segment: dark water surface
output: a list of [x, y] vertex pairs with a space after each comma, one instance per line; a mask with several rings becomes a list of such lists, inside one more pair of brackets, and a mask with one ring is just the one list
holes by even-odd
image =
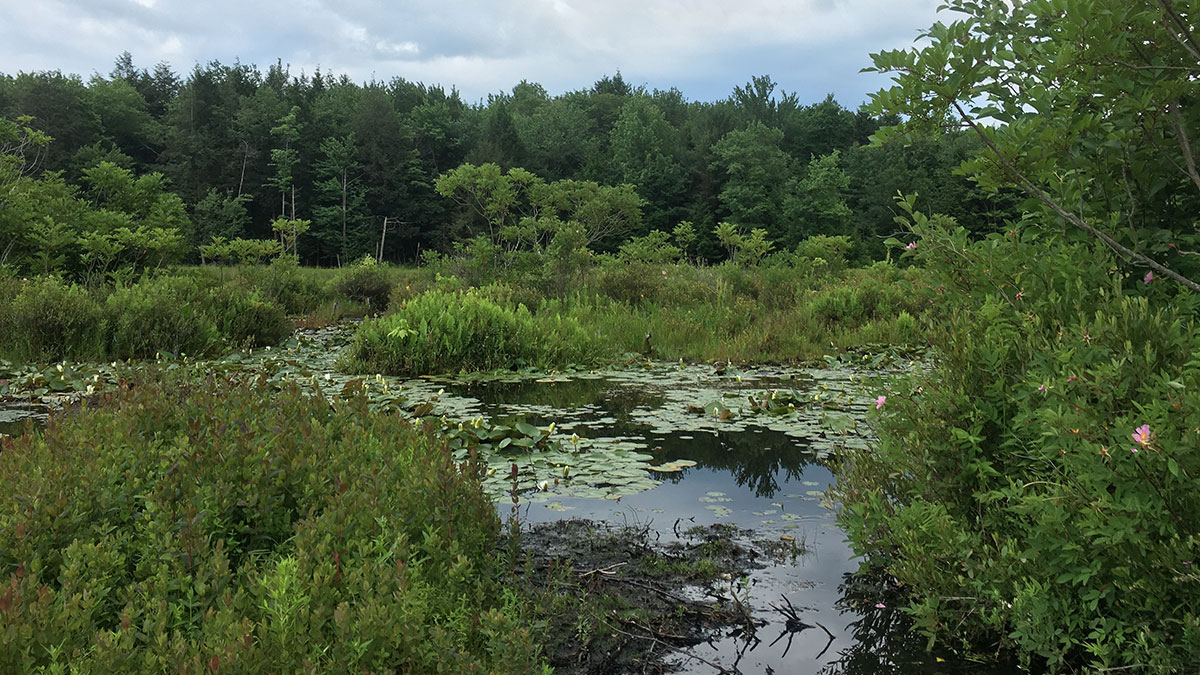
[[[547, 501], [521, 504], [520, 515], [526, 525], [568, 518], [585, 518], [651, 528], [664, 543], [690, 527], [724, 523], [753, 531], [748, 537], [759, 545], [792, 541], [805, 549], [801, 555], [780, 554], [744, 580], [729, 580], [730, 590], [749, 602], [755, 619], [763, 622], [752, 636], [733, 629], [687, 651], [704, 661], [680, 655], [673, 659], [683, 672], [712, 673], [715, 665], [733, 672], [850, 675], [976, 672], [987, 673], [1013, 672], [925, 652], [925, 639], [909, 632], [901, 612], [876, 606], [883, 598], [875, 587], [850, 575], [859, 567], [823, 494], [832, 482], [828, 436], [806, 421], [743, 417], [728, 425], [685, 422], [675, 430], [672, 423], [687, 420], [673, 406], [697, 393], [711, 397], [713, 390], [754, 390], [789, 385], [802, 393], [810, 385], [794, 373], [786, 377], [693, 378], [690, 371], [677, 388], [666, 382], [614, 376], [551, 382], [498, 382], [451, 386], [454, 394], [477, 401], [480, 412], [494, 419], [520, 417], [538, 425], [555, 421], [561, 433], [592, 439], [614, 438], [638, 440], [655, 463], [689, 459], [697, 464], [674, 473], [651, 472], [662, 485], [613, 500], [556, 495]], [[857, 404], [840, 406], [864, 421], [870, 399], [865, 388], [857, 393], [841, 388]], [[786, 616], [771, 606], [784, 607], [786, 598], [807, 627], [790, 631]], [[820, 377], [827, 381], [850, 382], [846, 374]], [[500, 501], [502, 513], [508, 513], [508, 501]], [[823, 436], [815, 448], [810, 436]]]

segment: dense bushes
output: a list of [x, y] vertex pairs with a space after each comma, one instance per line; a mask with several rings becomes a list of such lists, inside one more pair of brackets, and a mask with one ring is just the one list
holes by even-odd
[[291, 334], [293, 327], [281, 305], [263, 300], [257, 290], [226, 286], [213, 291], [210, 311], [215, 317], [218, 330], [226, 341], [238, 346], [258, 347], [277, 344]]
[[1200, 349], [1195, 296], [1176, 296], [1158, 280], [1122, 278], [1113, 260], [1093, 249], [1014, 233], [973, 243], [944, 221], [919, 219], [917, 250], [944, 291], [936, 296], [941, 324], [930, 327], [939, 358], [936, 372], [894, 383], [887, 393], [878, 449], [849, 456], [842, 467], [835, 493], [843, 505], [841, 516], [856, 549], [910, 592], [909, 610], [919, 626], [937, 639], [971, 650], [1015, 647], [1027, 662], [1044, 661], [1052, 670], [1141, 668], [1146, 672], [1182, 672], [1200, 662]]
[[552, 367], [577, 362], [589, 356], [590, 339], [574, 319], [550, 314], [534, 317], [524, 305], [501, 305], [477, 291], [455, 292], [431, 290], [412, 299], [396, 312], [380, 319], [363, 321], [349, 349], [348, 364], [354, 370], [409, 375], [465, 370], [469, 371], [526, 366]]
[[370, 411], [364, 399], [336, 403], [306, 396], [294, 387], [265, 397], [262, 383], [245, 380], [196, 382], [159, 376], [135, 382], [110, 395], [111, 404], [55, 419], [42, 433], [5, 441], [0, 457], [0, 480], [22, 488], [0, 495], [0, 569], [6, 580], [0, 595], [0, 671], [18, 673], [69, 666], [81, 672], [536, 672], [537, 650], [515, 600], [499, 585], [495, 545], [500, 523], [470, 464], [456, 465], [431, 432]]
[[13, 359], [49, 361], [63, 359], [88, 359], [102, 357], [104, 352], [102, 325], [105, 313], [94, 298], [82, 287], [64, 283], [56, 277], [46, 277], [10, 284], [7, 290], [14, 294], [0, 314], [0, 332], [6, 336], [1, 342], [0, 351]]
[[174, 354], [202, 355], [213, 349], [221, 340], [215, 321], [202, 311], [207, 289], [200, 288], [192, 279], [184, 277], [164, 278], [147, 280], [132, 286], [116, 289], [106, 300], [108, 345], [108, 353], [117, 358], [152, 357], [160, 350]]
[[8, 338], [0, 342], [0, 357], [21, 361], [84, 360], [153, 357], [160, 352], [198, 356], [234, 347], [276, 344], [293, 330], [281, 305], [262, 299], [254, 288], [235, 283], [220, 285], [209, 277], [188, 274], [150, 278], [112, 290], [108, 295], [51, 277], [5, 283], [0, 289], [0, 329]]
[[341, 271], [332, 283], [336, 293], [352, 300], [366, 304], [368, 313], [384, 311], [387, 307], [392, 288], [392, 284], [385, 270], [376, 264], [373, 258], [368, 257]]

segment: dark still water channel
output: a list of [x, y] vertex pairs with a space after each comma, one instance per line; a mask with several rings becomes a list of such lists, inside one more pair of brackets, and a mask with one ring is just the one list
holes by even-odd
[[[902, 614], [885, 606], [879, 590], [850, 576], [859, 567], [823, 494], [834, 479], [827, 463], [840, 447], [870, 442], [866, 413], [874, 404], [864, 380], [879, 373], [845, 370], [750, 371], [733, 375], [698, 366], [657, 367], [641, 371], [624, 371], [539, 381], [449, 384], [447, 390], [460, 401], [454, 405], [494, 419], [521, 419], [544, 427], [554, 421], [558, 437], [576, 437], [582, 453], [615, 444], [650, 457], [647, 462], [661, 466], [676, 463], [677, 472], [648, 472], [660, 485], [627, 494], [578, 497], [573, 489], [552, 488], [523, 497], [519, 512], [526, 525], [568, 518], [583, 518], [650, 528], [665, 543], [693, 525], [729, 524], [753, 531], [747, 538], [762, 550], [788, 541], [801, 545], [805, 552], [763, 557], [766, 567], [751, 572], [748, 581], [730, 580], [731, 590], [749, 599], [754, 618], [763, 623], [752, 637], [739, 630], [726, 631], [689, 651], [705, 661], [678, 656], [674, 662], [683, 672], [712, 673], [715, 665], [735, 673], [845, 674], [981, 672], [980, 665], [925, 652], [925, 640], [907, 631]], [[750, 414], [750, 399], [771, 391], [787, 392], [791, 399], [809, 403], [777, 414]], [[785, 616], [770, 605], [784, 606], [784, 597], [810, 627], [789, 632]], [[718, 407], [706, 405], [719, 400], [731, 411], [723, 421]], [[498, 498], [502, 515], [510, 509], [508, 498]]]

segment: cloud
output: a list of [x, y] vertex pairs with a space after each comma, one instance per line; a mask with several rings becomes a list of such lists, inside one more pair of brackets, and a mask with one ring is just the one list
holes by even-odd
[[786, 89], [810, 100], [832, 90], [844, 104], [854, 105], [881, 82], [878, 77], [858, 75], [870, 52], [910, 44], [919, 30], [933, 23], [936, 0], [741, 0], [735, 4], [724, 0], [473, 0], [452, 3], [409, 0], [381, 3], [370, 0], [211, 0], [201, 3], [179, 0], [1, 0], [8, 19], [0, 28], [0, 63], [13, 70], [61, 69], [81, 73], [108, 72], [117, 53], [128, 49], [143, 68], [167, 59], [178, 72], [212, 60], [270, 65], [278, 58], [298, 70], [346, 73], [356, 80], [398, 77], [458, 87], [470, 101], [511, 87], [522, 79], [541, 82], [552, 93], [588, 87], [599, 77], [620, 70], [628, 81], [660, 88], [678, 85], [689, 98], [703, 100], [723, 97], [754, 74], [770, 74]]

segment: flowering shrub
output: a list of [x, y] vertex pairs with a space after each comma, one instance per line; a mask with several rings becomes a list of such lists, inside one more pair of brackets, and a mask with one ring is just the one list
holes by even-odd
[[948, 219], [918, 217], [914, 226], [921, 243], [908, 251], [927, 266], [941, 320], [928, 326], [937, 357], [937, 370], [892, 383], [880, 413], [878, 448], [845, 457], [834, 493], [843, 505], [840, 515], [856, 549], [908, 591], [908, 612], [932, 638], [970, 651], [1014, 648], [1029, 665], [1044, 664], [1052, 670], [1145, 668], [1144, 672], [1181, 672], [1200, 661], [1200, 399], [1200, 332], [1194, 322], [1197, 301], [1191, 294], [1168, 297], [1168, 288], [1143, 285], [1140, 273], [1123, 277], [1106, 253], [1025, 233], [996, 234], [974, 243]]

